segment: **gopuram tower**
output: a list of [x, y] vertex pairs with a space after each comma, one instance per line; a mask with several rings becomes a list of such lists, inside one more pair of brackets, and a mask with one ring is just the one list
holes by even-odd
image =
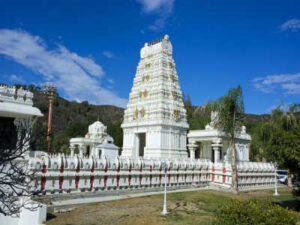
[[137, 68], [136, 73], [126, 109], [122, 126], [124, 135], [123, 138], [123, 147], [122, 156], [138, 157], [141, 156], [145, 158], [187, 158], [186, 140], [187, 130], [189, 126], [187, 122], [182, 93], [178, 81], [178, 76], [175, 67], [175, 63], [172, 56], [172, 47], [168, 35], [163, 36], [165, 37], [151, 43], [146, 43], [140, 52], [140, 61]]

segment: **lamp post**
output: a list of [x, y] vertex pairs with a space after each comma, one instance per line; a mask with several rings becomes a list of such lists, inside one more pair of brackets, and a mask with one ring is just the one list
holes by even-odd
[[50, 146], [51, 138], [50, 139], [52, 124], [52, 119], [53, 103], [55, 98], [57, 94], [57, 90], [55, 86], [53, 84], [49, 83], [45, 85], [44, 84], [44, 89], [47, 95], [48, 95], [49, 105], [48, 121], [47, 134], [46, 138], [47, 144], [47, 151], [49, 154], [50, 150]]
[[275, 171], [274, 177], [275, 175], [275, 190], [273, 191], [275, 191], [273, 195], [274, 196], [279, 196], [279, 194], [277, 188], [277, 165], [275, 161], [274, 165]]
[[165, 175], [165, 181], [164, 196], [163, 211], [160, 213], [165, 216], [166, 215], [168, 214], [167, 207], [167, 195], [166, 197], [167, 193], [167, 163], [165, 162], [163, 163]]

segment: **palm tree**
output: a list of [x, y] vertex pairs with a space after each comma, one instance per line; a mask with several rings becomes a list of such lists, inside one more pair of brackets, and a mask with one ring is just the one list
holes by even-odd
[[287, 110], [284, 110], [284, 108], [286, 108], [284, 104], [282, 104], [280, 105], [272, 111], [271, 116], [271, 122], [273, 122], [273, 124], [280, 127], [287, 131], [291, 129], [295, 124], [296, 126], [297, 120], [295, 114], [300, 108], [300, 104], [293, 104], [289, 106]]
[[242, 89], [239, 85], [238, 87], [230, 89], [226, 95], [219, 99], [218, 103], [219, 107], [218, 111], [219, 111], [220, 124], [220, 128], [222, 128], [224, 132], [228, 134], [230, 139], [231, 156], [232, 178], [232, 189], [233, 193], [238, 194], [238, 186], [237, 165], [236, 160], [235, 139], [235, 135], [240, 131], [241, 125], [241, 121], [243, 117], [244, 113], [244, 104], [242, 92]]

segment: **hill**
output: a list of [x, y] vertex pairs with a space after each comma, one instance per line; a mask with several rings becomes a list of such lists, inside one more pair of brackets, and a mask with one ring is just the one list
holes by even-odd
[[[119, 107], [108, 105], [93, 105], [86, 101], [80, 103], [75, 101], [70, 101], [58, 96], [55, 100], [53, 106], [53, 113], [51, 139], [51, 152], [69, 152], [69, 138], [84, 136], [87, 132], [88, 126], [98, 119], [106, 125], [108, 133], [113, 137], [117, 146], [121, 148], [123, 144], [123, 132], [120, 126], [123, 119], [124, 109]], [[33, 139], [32, 148], [36, 150], [46, 150], [46, 137], [48, 114], [48, 99], [44, 92], [38, 87], [31, 85], [23, 87], [30, 90], [34, 93], [34, 106], [39, 108], [44, 115], [43, 117], [37, 119], [33, 131]], [[208, 107], [198, 106], [192, 106], [190, 100], [185, 101], [185, 106], [187, 110], [188, 120], [191, 129], [204, 129], [205, 125], [210, 122], [210, 111], [206, 109]], [[250, 114], [246, 114], [244, 118], [244, 123], [247, 127], [248, 132], [251, 134], [254, 126], [261, 122], [271, 119], [269, 114], [260, 115]]]
[[[115, 106], [107, 105], [94, 105], [90, 104], [86, 101], [82, 102], [69, 101], [58, 96], [55, 100], [53, 104], [52, 133], [51, 136], [52, 141], [51, 146], [51, 151], [56, 152], [67, 152], [69, 145], [69, 138], [83, 136], [88, 132], [88, 126], [97, 120], [99, 120], [107, 126], [108, 133], [113, 137], [117, 146], [122, 146], [122, 142], [123, 134], [120, 126], [123, 119], [123, 115], [124, 109]], [[34, 94], [34, 106], [39, 108], [44, 115], [43, 117], [37, 119], [33, 131], [33, 140], [32, 147], [37, 150], [42, 150], [46, 149], [46, 136], [48, 116], [48, 98], [44, 93], [38, 89], [31, 89]]]

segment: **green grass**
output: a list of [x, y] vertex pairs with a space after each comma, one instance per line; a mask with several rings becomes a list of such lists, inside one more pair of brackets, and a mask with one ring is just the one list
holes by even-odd
[[267, 198], [284, 206], [299, 212], [300, 210], [300, 196], [287, 189], [281, 190], [279, 197], [273, 197], [273, 191], [260, 191], [245, 193], [241, 193], [237, 196], [230, 193], [225, 193], [210, 191], [200, 191], [190, 192], [172, 193], [167, 195], [168, 208], [169, 214], [166, 216], [161, 216], [160, 213], [162, 211], [163, 195], [159, 195], [109, 202], [93, 204], [78, 207], [69, 213], [59, 214], [54, 214], [55, 218], [47, 221], [47, 225], [64, 225], [68, 224], [77, 225], [88, 225], [113, 224], [130, 225], [141, 224], [146, 225], [150, 224], [161, 225], [184, 225], [193, 224], [209, 225], [213, 223], [214, 219], [214, 214], [219, 205], [233, 198], [237, 199], [260, 198]]
[[274, 201], [278, 202], [281, 206], [286, 207], [295, 211], [300, 212], [300, 193], [298, 192], [292, 192], [292, 193], [288, 191], [285, 191], [280, 193], [280, 196], [274, 198]]

